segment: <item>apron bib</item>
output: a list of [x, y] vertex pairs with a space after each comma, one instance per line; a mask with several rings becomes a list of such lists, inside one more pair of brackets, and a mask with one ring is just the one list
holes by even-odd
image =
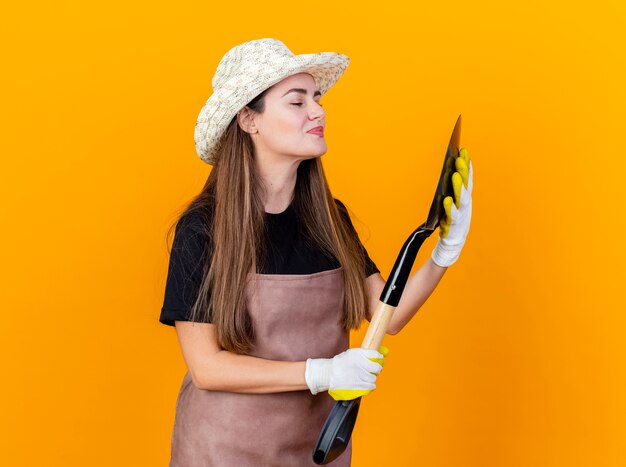
[[[171, 467], [313, 467], [312, 452], [323, 424], [335, 402], [326, 391], [313, 396], [309, 390], [264, 394], [246, 394], [201, 390], [194, 386], [186, 372], [177, 398], [176, 415], [172, 438]], [[249, 355], [272, 360], [291, 361], [302, 361], [308, 358], [330, 358], [349, 348], [349, 333], [342, 330], [340, 323], [343, 300], [343, 285], [341, 268], [318, 273], [302, 275], [251, 274], [246, 290], [247, 306], [255, 326], [255, 345]], [[335, 467], [350, 467], [351, 443], [345, 452], [329, 465]]]

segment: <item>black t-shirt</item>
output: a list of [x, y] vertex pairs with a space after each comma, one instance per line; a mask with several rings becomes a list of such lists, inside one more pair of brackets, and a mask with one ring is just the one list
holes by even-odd
[[[175, 320], [188, 321], [190, 311], [197, 297], [199, 289], [210, 254], [209, 242], [205, 232], [206, 218], [197, 211], [183, 214], [176, 226], [175, 236], [171, 252], [166, 283], [164, 301], [161, 311], [160, 322], [173, 327]], [[306, 237], [300, 232], [297, 214], [291, 204], [286, 210], [279, 214], [266, 213], [266, 255], [258, 273], [264, 274], [310, 274], [338, 268], [340, 264], [334, 257], [330, 257], [318, 248], [313, 247]], [[366, 277], [380, 271], [359, 241], [366, 258]], [[345, 207], [340, 201], [336, 200], [339, 210], [356, 238], [358, 237]]]

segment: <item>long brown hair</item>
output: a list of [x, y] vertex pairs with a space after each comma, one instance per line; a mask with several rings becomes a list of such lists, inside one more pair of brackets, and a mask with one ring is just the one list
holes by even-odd
[[[254, 326], [246, 307], [245, 288], [249, 273], [255, 271], [264, 258], [265, 213], [262, 181], [255, 168], [253, 143], [250, 135], [241, 129], [235, 116], [231, 122], [221, 140], [213, 168], [200, 194], [195, 197], [180, 217], [192, 211], [200, 212], [207, 221], [205, 227], [211, 259], [204, 264], [203, 277], [197, 298], [192, 308], [190, 321], [213, 322], [217, 327], [218, 343], [224, 349], [238, 353], [248, 353], [254, 345]], [[319, 157], [301, 161], [298, 169], [293, 204], [305, 234], [313, 244], [329, 255], [337, 259], [343, 269], [344, 303], [341, 325], [346, 330], [358, 328], [366, 315], [368, 304], [365, 289], [365, 258], [363, 250], [345, 220], [347, 213], [341, 213], [331, 193]], [[264, 98], [268, 88], [247, 105], [254, 111], [260, 113], [264, 112]]]

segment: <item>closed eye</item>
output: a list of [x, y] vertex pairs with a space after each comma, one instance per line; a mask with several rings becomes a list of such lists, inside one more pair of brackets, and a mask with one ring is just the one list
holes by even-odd
[[[300, 103], [293, 103], [290, 105], [301, 106], [304, 104]], [[323, 107], [323, 106], [320, 102], [316, 102], [319, 106]]]

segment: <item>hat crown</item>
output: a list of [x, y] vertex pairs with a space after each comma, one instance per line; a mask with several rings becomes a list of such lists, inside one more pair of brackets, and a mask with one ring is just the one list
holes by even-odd
[[286, 59], [292, 59], [296, 56], [287, 48], [283, 42], [277, 39], [268, 38], [249, 41], [231, 48], [223, 57], [219, 63], [212, 81], [212, 85], [214, 90], [221, 88], [234, 76], [238, 76], [244, 74], [252, 68], [255, 74], [262, 73], [265, 68], [268, 71], [276, 68], [276, 62]]

